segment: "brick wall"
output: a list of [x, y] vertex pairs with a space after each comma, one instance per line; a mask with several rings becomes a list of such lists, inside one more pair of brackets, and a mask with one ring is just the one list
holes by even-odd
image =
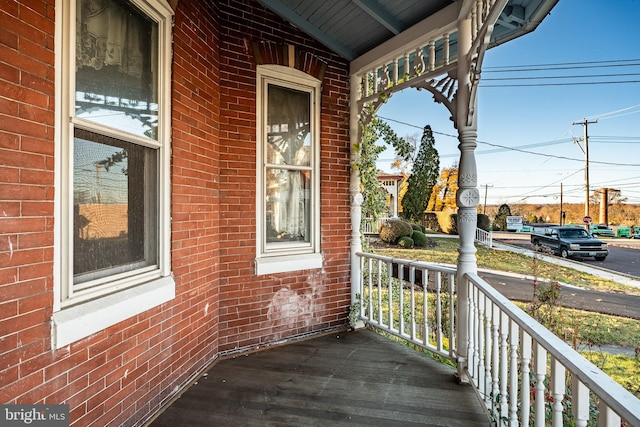
[[[53, 308], [53, 273], [54, 175], [54, 57], [55, 0], [0, 0], [0, 133], [0, 403], [70, 403], [73, 425], [138, 425], [220, 353], [345, 324], [349, 303], [349, 187], [348, 88], [348, 65], [253, 1], [228, 1], [181, 0], [175, 15], [172, 96], [172, 269], [176, 282], [176, 299], [56, 351], [51, 350], [49, 322]], [[323, 270], [255, 277], [254, 273], [255, 243], [255, 65], [246, 43], [253, 40], [292, 44], [323, 59], [328, 65], [323, 84], [322, 101], [321, 194]], [[279, 311], [285, 302], [304, 309], [304, 316], [292, 318]]]
[[[347, 64], [296, 29], [292, 28], [253, 0], [229, 2], [221, 8], [221, 19], [227, 23], [221, 30], [220, 195], [221, 200], [220, 223], [221, 240], [220, 255], [220, 351], [229, 351], [280, 339], [292, 334], [300, 334], [344, 324], [350, 303], [349, 274], [349, 239], [350, 235], [349, 204], [348, 69]], [[252, 42], [276, 43], [293, 45], [297, 50], [315, 55], [329, 64], [323, 81], [321, 120], [321, 248], [325, 261], [323, 270], [259, 276], [254, 275], [254, 259], [256, 255], [255, 193], [256, 189], [256, 64], [250, 48]], [[295, 312], [280, 310], [285, 302]], [[248, 16], [256, 18], [251, 21], [244, 20]]]

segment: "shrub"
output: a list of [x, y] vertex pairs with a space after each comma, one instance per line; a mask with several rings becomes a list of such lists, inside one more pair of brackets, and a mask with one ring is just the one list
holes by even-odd
[[425, 214], [424, 219], [426, 227], [434, 232], [438, 232], [442, 231], [436, 214], [432, 212], [429, 212]]
[[414, 230], [411, 237], [413, 239], [415, 246], [420, 247], [426, 247], [428, 242], [427, 236], [421, 231], [419, 230]]
[[413, 230], [423, 231], [422, 230], [422, 226], [420, 224], [412, 223], [411, 225]]
[[477, 219], [477, 228], [479, 228], [486, 231], [490, 231], [491, 227], [491, 222], [488, 216], [484, 214], [478, 214]]
[[405, 248], [411, 248], [414, 246], [414, 242], [412, 238], [407, 236], [403, 236], [398, 239], [398, 246]]
[[457, 235], [458, 233], [457, 222], [458, 218], [458, 214], [454, 213], [449, 216], [449, 225], [447, 229], [447, 233], [453, 235]]
[[411, 225], [407, 222], [400, 220], [389, 220], [380, 228], [379, 235], [381, 240], [387, 243], [392, 244], [396, 244], [399, 238], [404, 236], [408, 237], [412, 235], [413, 229]]

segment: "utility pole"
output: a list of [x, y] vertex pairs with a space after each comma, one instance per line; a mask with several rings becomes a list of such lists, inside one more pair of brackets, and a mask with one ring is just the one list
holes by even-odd
[[[585, 155], [585, 187], [586, 185], [585, 194], [585, 217], [589, 217], [589, 200], [590, 196], [589, 179], [589, 162], [588, 139], [588, 125], [591, 124], [597, 123], [598, 120], [590, 121], [585, 118], [581, 121], [574, 121], [572, 125], [582, 124], [584, 129], [584, 135], [583, 139], [585, 143], [585, 147], [584, 149], [578, 144], [581, 149]], [[576, 143], [580, 140], [576, 140], [578, 141], [575, 141]]]
[[561, 181], [560, 186], [560, 209], [559, 222], [562, 227], [564, 224], [563, 200], [563, 184]]
[[487, 195], [487, 191], [488, 187], [492, 187], [492, 185], [485, 184], [485, 193], [483, 209], [483, 215], [486, 215], [486, 211]]

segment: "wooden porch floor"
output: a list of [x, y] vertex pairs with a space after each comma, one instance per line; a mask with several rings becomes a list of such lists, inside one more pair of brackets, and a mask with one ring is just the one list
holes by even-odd
[[454, 369], [421, 355], [399, 343], [391, 341], [369, 330], [361, 330], [354, 332], [334, 333], [219, 361], [215, 365], [151, 423], [150, 427], [249, 426], [338, 426], [342, 425], [393, 426], [419, 425], [424, 426], [489, 426], [489, 420], [471, 387], [457, 384], [454, 378]]

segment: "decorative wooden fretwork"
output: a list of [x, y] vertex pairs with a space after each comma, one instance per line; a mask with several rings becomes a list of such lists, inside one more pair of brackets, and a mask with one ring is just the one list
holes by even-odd
[[435, 101], [443, 104], [451, 112], [454, 125], [458, 128], [456, 120], [456, 94], [458, 86], [457, 71], [458, 61], [466, 61], [465, 66], [469, 73], [470, 91], [469, 107], [467, 117], [460, 118], [469, 126], [475, 113], [474, 109], [482, 62], [493, 28], [498, 16], [505, 7], [507, 0], [476, 0], [466, 13], [471, 23], [471, 50], [460, 58], [458, 48], [459, 34], [456, 22], [443, 28], [431, 37], [417, 41], [412, 45], [407, 45], [403, 51], [389, 58], [383, 58], [378, 66], [361, 74], [360, 79], [360, 91], [357, 97], [361, 111], [366, 103], [375, 107], [384, 102], [394, 93], [408, 87], [429, 90], [434, 96]]
[[288, 44], [261, 41], [259, 42], [252, 42], [251, 46], [256, 65], [280, 65], [290, 67], [306, 73], [322, 81], [327, 68], [327, 63], [314, 54], [305, 51]]

